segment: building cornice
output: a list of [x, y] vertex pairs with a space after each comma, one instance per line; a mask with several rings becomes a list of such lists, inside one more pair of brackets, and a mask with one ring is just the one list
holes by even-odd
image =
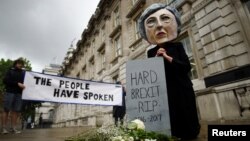
[[121, 31], [121, 25], [119, 23], [119, 25], [115, 27], [113, 31], [110, 33], [109, 37], [112, 38], [116, 35]]
[[126, 18], [131, 18], [137, 11], [141, 9], [142, 6], [143, 8], [144, 4], [145, 6], [146, 0], [138, 0], [132, 7], [129, 12], [126, 16]]
[[105, 42], [101, 42], [103, 43], [97, 48], [98, 53], [99, 52], [105, 47]]
[[174, 0], [170, 3], [168, 4], [173, 7], [179, 8], [185, 4], [186, 3], [187, 3], [191, 4], [195, 1], [197, 0]]
[[204, 7], [213, 1], [214, 0], [203, 0], [197, 4], [193, 6], [192, 11], [193, 9], [193, 14], [197, 12]]

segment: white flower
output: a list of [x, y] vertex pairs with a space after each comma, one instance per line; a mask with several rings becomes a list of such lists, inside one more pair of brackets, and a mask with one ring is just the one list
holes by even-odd
[[137, 124], [137, 129], [140, 129], [145, 130], [145, 126], [143, 122], [141, 120], [137, 119], [134, 120], [130, 122], [132, 122]]
[[134, 141], [134, 138], [133, 137], [129, 137], [128, 141]]
[[157, 141], [157, 139], [145, 139], [145, 141]]
[[112, 137], [112, 141], [121, 141], [122, 140], [122, 136], [115, 136], [117, 137]]

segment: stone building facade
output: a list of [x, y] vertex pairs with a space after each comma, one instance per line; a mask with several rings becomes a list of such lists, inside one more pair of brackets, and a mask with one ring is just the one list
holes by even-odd
[[[46, 128], [51, 127], [53, 123], [54, 111], [54, 107], [58, 105], [58, 104], [53, 103], [49, 102], [43, 102], [39, 108], [36, 108], [35, 115], [35, 125], [38, 127]], [[50, 64], [45, 66], [45, 67], [42, 71], [42, 73], [50, 75], [60, 75], [61, 67], [61, 65], [53, 63]], [[40, 116], [42, 117], [42, 126], [39, 120]]]
[[[216, 120], [249, 120], [250, 118], [250, 54], [250, 1], [248, 0], [107, 0], [100, 0], [97, 9], [89, 21], [88, 26], [82, 33], [82, 37], [77, 43], [75, 48], [71, 47], [68, 52], [63, 63], [63, 75], [70, 77], [75, 77], [83, 79], [107, 82], [114, 82], [118, 80], [126, 85], [126, 62], [129, 60], [142, 59], [146, 57], [146, 51], [151, 45], [142, 39], [139, 34], [137, 26], [137, 20], [144, 9], [153, 3], [158, 2], [166, 3], [175, 6], [181, 12], [182, 30], [178, 39], [183, 43], [192, 65], [192, 70], [190, 74], [194, 85], [199, 115], [201, 120], [207, 121]], [[57, 107], [56, 112], [55, 127], [70, 126], [82, 126], [87, 125], [93, 126], [104, 123], [112, 123], [112, 107], [77, 105], [62, 104]]]

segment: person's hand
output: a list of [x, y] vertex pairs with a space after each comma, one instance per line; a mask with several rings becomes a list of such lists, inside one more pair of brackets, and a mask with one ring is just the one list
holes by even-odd
[[157, 56], [162, 56], [168, 61], [171, 63], [173, 59], [171, 56], [169, 56], [164, 48], [159, 48], [157, 51], [156, 57]]
[[18, 86], [22, 89], [26, 88], [24, 87], [26, 86], [21, 83], [18, 83]]
[[167, 51], [163, 48], [159, 48], [157, 51], [156, 57], [157, 56], [162, 56], [167, 55], [166, 52]]

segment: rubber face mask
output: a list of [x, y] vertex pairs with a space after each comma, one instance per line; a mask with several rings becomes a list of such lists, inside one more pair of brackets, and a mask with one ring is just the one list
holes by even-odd
[[177, 26], [178, 26], [174, 15], [169, 11], [165, 9], [160, 9], [146, 18], [144, 22], [144, 26], [146, 30], [147, 40], [152, 44], [162, 44], [166, 42], [168, 42], [175, 39], [177, 36]]

